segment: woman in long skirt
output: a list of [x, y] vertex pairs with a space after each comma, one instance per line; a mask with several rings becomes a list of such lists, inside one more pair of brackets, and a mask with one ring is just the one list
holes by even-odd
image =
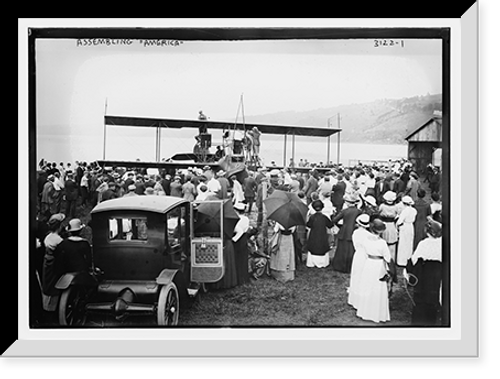
[[228, 289], [237, 286], [238, 282], [236, 267], [235, 250], [233, 240], [224, 238], [224, 243], [223, 252], [224, 272], [224, 276], [217, 282], [212, 284], [210, 288], [217, 289]]
[[308, 267], [318, 267], [320, 268], [329, 266], [329, 253], [330, 247], [328, 235], [328, 229], [333, 226], [332, 220], [322, 212], [324, 206], [322, 200], [316, 200], [311, 204], [316, 213], [312, 214], [307, 223], [307, 227], [310, 228], [307, 244], [308, 251], [306, 265]]
[[367, 258], [362, 270], [361, 277], [359, 284], [359, 295], [357, 301], [357, 316], [365, 320], [369, 320], [377, 323], [390, 320], [389, 308], [388, 283], [382, 279], [387, 273], [389, 264], [391, 259], [391, 255], [387, 244], [385, 240], [381, 238], [381, 234], [386, 228], [385, 224], [376, 218], [372, 223], [370, 230], [371, 234], [366, 240], [366, 246]]
[[248, 260], [249, 256], [248, 251], [248, 232], [250, 227], [249, 218], [244, 215], [246, 205], [242, 203], [236, 203], [234, 207], [240, 218], [234, 229], [234, 234], [231, 240], [234, 242], [235, 252], [235, 262], [238, 285], [247, 283], [249, 281], [248, 264]]
[[397, 251], [397, 265], [405, 267], [413, 253], [414, 239], [414, 224], [417, 214], [417, 210], [411, 206], [415, 203], [410, 196], [404, 196], [402, 199], [403, 208], [397, 220], [396, 224], [399, 229], [399, 241]]
[[368, 229], [370, 225], [370, 216], [367, 214], [362, 214], [356, 218], [357, 229], [353, 232], [352, 239], [355, 250], [353, 260], [348, 291], [348, 303], [356, 309], [359, 299], [359, 286], [364, 266], [367, 259], [366, 242], [367, 238], [371, 235]]
[[414, 288], [414, 305], [412, 313], [412, 325], [417, 325], [432, 326], [438, 323], [441, 304], [442, 260], [442, 229], [440, 223], [430, 220], [426, 226], [426, 232], [427, 238], [423, 239], [418, 245], [411, 259], [412, 263], [412, 274], [418, 278], [418, 281]]
[[416, 219], [414, 223], [415, 234], [414, 238], [413, 249], [415, 250], [418, 245], [418, 243], [426, 237], [426, 225], [428, 220], [428, 216], [432, 216], [431, 205], [424, 199], [426, 195], [426, 191], [423, 189], [419, 189], [417, 192], [417, 198], [413, 207], [416, 209], [417, 213]]
[[352, 195], [347, 195], [344, 199], [348, 207], [342, 210], [335, 216], [332, 219], [333, 224], [337, 223], [341, 220], [343, 221], [338, 234], [338, 243], [332, 262], [333, 269], [340, 272], [347, 273], [351, 273], [352, 262], [354, 254], [354, 248], [352, 240], [352, 236], [354, 229], [356, 218], [362, 213], [356, 206], [360, 198]]
[[274, 232], [280, 234], [278, 247], [276, 252], [270, 254], [270, 272], [272, 277], [281, 282], [285, 282], [294, 280], [295, 268], [295, 254], [293, 234], [295, 227], [293, 227], [286, 229], [280, 224], [276, 222]]

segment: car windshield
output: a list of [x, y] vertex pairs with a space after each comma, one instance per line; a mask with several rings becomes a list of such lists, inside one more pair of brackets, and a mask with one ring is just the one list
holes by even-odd
[[120, 218], [116, 217], [117, 218], [110, 218], [108, 223], [109, 229], [109, 239], [112, 241], [147, 241], [147, 217]]

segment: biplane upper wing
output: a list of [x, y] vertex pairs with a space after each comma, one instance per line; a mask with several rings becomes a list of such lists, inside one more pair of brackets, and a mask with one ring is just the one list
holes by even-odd
[[221, 121], [201, 120], [173, 119], [165, 119], [121, 116], [115, 116], [105, 115], [105, 125], [145, 127], [185, 128], [198, 128], [205, 125], [208, 129], [217, 129], [228, 130], [236, 128], [240, 131], [244, 129], [249, 130], [256, 127], [264, 134], [289, 135], [327, 137], [332, 135], [341, 131], [341, 129], [335, 128], [283, 125], [244, 123], [234, 123]]

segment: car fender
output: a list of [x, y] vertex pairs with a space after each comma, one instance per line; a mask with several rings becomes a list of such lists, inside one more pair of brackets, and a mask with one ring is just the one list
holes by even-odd
[[95, 286], [97, 285], [97, 280], [87, 272], [70, 272], [72, 273], [67, 273], [61, 276], [57, 282], [55, 288], [60, 290], [64, 290], [68, 288], [72, 285], [76, 285]]
[[180, 271], [176, 269], [163, 269], [160, 273], [158, 277], [156, 279], [157, 284], [160, 285], [164, 285], [169, 284], [169, 283], [174, 281], [174, 279], [175, 275]]

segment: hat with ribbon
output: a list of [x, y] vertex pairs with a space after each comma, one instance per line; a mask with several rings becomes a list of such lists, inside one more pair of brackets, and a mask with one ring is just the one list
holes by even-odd
[[79, 231], [83, 229], [85, 225], [82, 223], [80, 219], [75, 218], [75, 219], [70, 220], [68, 225], [67, 227], [67, 231], [70, 232], [74, 232]]
[[356, 219], [356, 224], [357, 224], [363, 227], [368, 227], [370, 224], [370, 218], [368, 214], [360, 214]]
[[397, 197], [396, 193], [392, 191], [388, 191], [383, 195], [383, 199], [388, 203], [394, 203]]

